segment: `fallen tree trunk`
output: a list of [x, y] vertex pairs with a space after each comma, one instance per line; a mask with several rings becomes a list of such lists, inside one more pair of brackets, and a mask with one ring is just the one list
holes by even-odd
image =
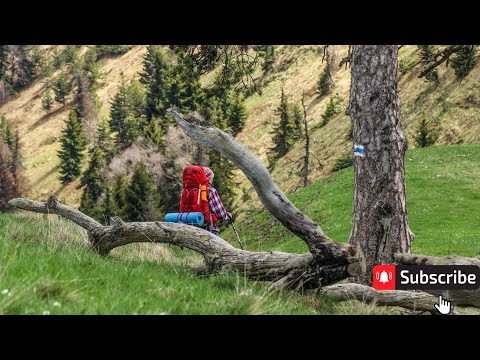
[[319, 292], [333, 297], [339, 300], [357, 300], [368, 303], [374, 303], [381, 306], [396, 306], [418, 311], [436, 311], [434, 305], [434, 304], [439, 302], [437, 297], [424, 292], [417, 292], [397, 290], [387, 291], [378, 291], [371, 287], [364, 285], [352, 283], [346, 284], [336, 284], [322, 288]]
[[[221, 238], [202, 229], [179, 223], [153, 222], [138, 222], [126, 223], [117, 218], [112, 218], [112, 226], [104, 226], [81, 212], [64, 204], [59, 203], [53, 196], [46, 203], [19, 198], [13, 199], [8, 202], [17, 208], [35, 212], [60, 215], [68, 219], [87, 230], [89, 240], [93, 249], [100, 254], [105, 255], [115, 248], [131, 243], [139, 242], [162, 243], [167, 243], [187, 248], [203, 255], [205, 259], [205, 265], [199, 269], [202, 273], [213, 273], [233, 269], [253, 279], [276, 281], [287, 275], [292, 271], [308, 273], [313, 261], [313, 257], [310, 253], [300, 254], [277, 252], [254, 252], [237, 249]], [[347, 265], [328, 265], [322, 266], [318, 264], [314, 266], [322, 280], [315, 287], [335, 282], [342, 278], [358, 275], [359, 266], [355, 267]]]

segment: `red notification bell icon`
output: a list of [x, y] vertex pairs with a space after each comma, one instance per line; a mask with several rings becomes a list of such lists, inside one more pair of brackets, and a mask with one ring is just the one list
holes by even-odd
[[373, 287], [378, 290], [395, 290], [395, 265], [375, 265], [373, 271]]

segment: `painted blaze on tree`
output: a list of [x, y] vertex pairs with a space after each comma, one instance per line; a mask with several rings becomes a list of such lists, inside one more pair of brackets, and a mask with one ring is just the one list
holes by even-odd
[[355, 174], [352, 226], [350, 242], [361, 247], [366, 257], [367, 273], [359, 280], [370, 285], [373, 264], [386, 264], [394, 262], [394, 253], [410, 252], [411, 244], [414, 236], [409, 229], [406, 202], [404, 167], [404, 155], [407, 148], [407, 142], [400, 126], [400, 102], [397, 89], [397, 66], [398, 50], [396, 45], [372, 46], [359, 45], [352, 48], [352, 73], [349, 110], [352, 121], [354, 144], [364, 146], [364, 157], [355, 156], [354, 166]]

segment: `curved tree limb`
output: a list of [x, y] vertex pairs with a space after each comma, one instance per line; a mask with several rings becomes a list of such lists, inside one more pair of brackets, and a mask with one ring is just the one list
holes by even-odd
[[9, 200], [10, 204], [24, 210], [42, 213], [57, 214], [68, 219], [87, 230], [92, 249], [103, 255], [107, 254], [113, 249], [131, 243], [139, 242], [166, 243], [184, 247], [203, 255], [206, 264], [200, 269], [202, 273], [214, 273], [229, 269], [236, 270], [252, 279], [275, 281], [287, 275], [292, 271], [308, 272], [310, 268], [316, 270], [321, 278], [321, 283], [311, 283], [310, 286], [326, 285], [349, 276], [358, 275], [359, 267], [349, 267], [350, 272], [338, 271], [346, 266], [323, 265], [316, 263], [312, 267], [313, 257], [310, 253], [300, 254], [277, 252], [254, 252], [237, 249], [221, 238], [205, 230], [179, 223], [155, 222], [136, 222], [126, 223], [117, 218], [112, 218], [112, 226], [104, 226], [76, 209], [60, 203], [54, 197], [50, 197], [46, 203], [19, 198]]
[[252, 184], [260, 199], [269, 212], [282, 223], [285, 227], [305, 241], [315, 260], [324, 264], [332, 264], [343, 265], [360, 261], [362, 257], [357, 247], [350, 244], [340, 243], [329, 239], [318, 224], [313, 221], [292, 204], [274, 182], [270, 174], [262, 162], [244, 145], [235, 139], [232, 135], [213, 127], [205, 127], [189, 121], [177, 110], [171, 108], [167, 110], [178, 124], [190, 138], [204, 147], [212, 148], [226, 156], [243, 172]]
[[39, 213], [52, 214], [60, 215], [70, 220], [88, 231], [91, 231], [102, 226], [100, 223], [76, 209], [62, 204], [57, 201], [52, 195], [45, 203], [21, 198], [10, 199], [9, 204], [21, 209], [22, 209]]

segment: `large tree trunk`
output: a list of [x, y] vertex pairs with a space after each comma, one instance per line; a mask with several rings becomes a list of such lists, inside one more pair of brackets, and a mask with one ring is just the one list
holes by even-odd
[[354, 163], [355, 176], [352, 225], [350, 243], [360, 246], [366, 258], [367, 272], [359, 279], [361, 283], [370, 284], [374, 264], [394, 263], [394, 253], [409, 252], [413, 236], [409, 229], [407, 216], [404, 169], [404, 155], [407, 148], [407, 143], [400, 126], [400, 104], [397, 88], [397, 46], [393, 45], [374, 46], [370, 45], [353, 45], [352, 58], [352, 72], [349, 111], [352, 121], [354, 145], [364, 145], [364, 157], [356, 156]]

